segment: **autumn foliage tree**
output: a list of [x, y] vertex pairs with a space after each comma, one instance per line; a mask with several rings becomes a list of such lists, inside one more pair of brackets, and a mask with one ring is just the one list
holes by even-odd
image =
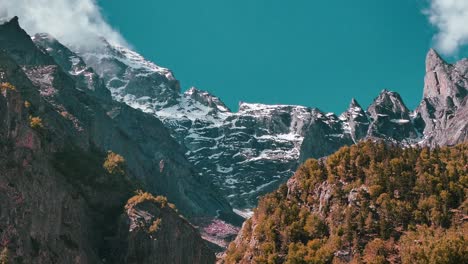
[[126, 164], [125, 160], [122, 156], [111, 151], [108, 151], [107, 156], [104, 162], [103, 166], [104, 168], [109, 174], [114, 175], [118, 175], [122, 176], [125, 175], [126, 168]]

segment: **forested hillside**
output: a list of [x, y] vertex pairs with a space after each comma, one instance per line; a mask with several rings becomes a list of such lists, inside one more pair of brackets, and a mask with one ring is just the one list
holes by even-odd
[[430, 149], [426, 148], [406, 148], [368, 141], [349, 147], [345, 147], [323, 160], [308, 159], [288, 182], [276, 191], [262, 198], [252, 218], [247, 221], [237, 239], [230, 245], [225, 258], [226, 263], [468, 263], [468, 202], [466, 198], [468, 188], [468, 144]]

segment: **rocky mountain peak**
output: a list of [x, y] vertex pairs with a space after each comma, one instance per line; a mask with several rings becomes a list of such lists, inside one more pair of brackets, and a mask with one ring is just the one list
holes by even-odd
[[18, 64], [23, 65], [50, 65], [55, 63], [52, 58], [36, 48], [29, 35], [20, 27], [18, 17], [15, 17], [10, 20], [0, 25], [0, 49], [6, 50], [10, 55]]
[[410, 111], [406, 106], [398, 93], [385, 90], [384, 89], [369, 107], [368, 112], [372, 121], [369, 128], [368, 135], [366, 136], [373, 137], [382, 138], [393, 141], [410, 140], [416, 139], [418, 135], [415, 129], [410, 116]]
[[379, 117], [388, 116], [399, 116], [403, 118], [408, 118], [409, 110], [404, 103], [400, 95], [396, 92], [394, 92], [384, 89], [368, 108], [368, 111], [375, 120]]
[[94, 69], [104, 80], [112, 95], [113, 99], [124, 102], [134, 108], [141, 109], [146, 112], [153, 113], [165, 107], [173, 106], [177, 104], [180, 98], [180, 85], [169, 69], [161, 67], [145, 59], [140, 54], [122, 46], [113, 45], [103, 40], [103, 45], [99, 45], [94, 49], [80, 50], [78, 54], [82, 57], [86, 64]]
[[354, 97], [352, 99], [346, 112], [346, 113], [350, 114], [353, 119], [357, 118], [359, 116], [366, 116], [366, 114], [362, 107], [361, 106]]
[[15, 16], [10, 19], [11, 20], [5, 19], [1, 20], [0, 23], [3, 23], [3, 26], [7, 26], [12, 27], [19, 29], [21, 29], [19, 24], [19, 20], [18, 16]]
[[356, 142], [366, 136], [369, 125], [369, 118], [366, 112], [362, 108], [356, 99], [352, 98], [352, 99], [347, 110], [339, 117], [342, 122], [343, 120], [343, 129], [349, 133], [354, 141]]
[[349, 108], [353, 107], [357, 107], [361, 108], [360, 104], [359, 104], [355, 98], [352, 98], [350, 104], [349, 103]]
[[404, 103], [399, 93], [391, 91], [384, 89], [374, 101], [371, 105], [370, 107], [374, 106], [381, 107], [386, 110], [390, 110], [393, 112], [409, 112], [409, 110]]
[[213, 95], [206, 91], [200, 90], [194, 87], [192, 87], [184, 93], [185, 98], [190, 98], [208, 107], [213, 108], [219, 111], [224, 112], [231, 112], [231, 110], [217, 97]]
[[437, 51], [431, 48], [428, 52], [426, 56], [426, 72], [433, 71], [437, 69], [438, 67], [443, 66], [448, 64], [443, 60], [443, 59], [437, 52]]
[[[423, 97], [426, 98], [438, 98], [438, 102], [447, 106], [453, 105], [458, 106], [460, 105], [467, 93], [468, 81], [467, 77], [468, 75], [468, 64], [467, 60], [462, 60], [454, 64], [447, 64], [432, 48], [428, 53], [426, 61], [426, 70], [425, 83]], [[445, 102], [449, 103], [446, 105]]]

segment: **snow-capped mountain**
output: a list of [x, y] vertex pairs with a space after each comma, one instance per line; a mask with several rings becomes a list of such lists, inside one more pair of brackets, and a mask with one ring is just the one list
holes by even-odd
[[[369, 107], [365, 111], [355, 99], [351, 100], [348, 110], [338, 116], [332, 113], [323, 113], [319, 109], [300, 106], [240, 103], [238, 112], [233, 112], [217, 97], [205, 91], [192, 87], [184, 93], [180, 93], [180, 86], [171, 71], [146, 60], [142, 56], [127, 48], [114, 46], [103, 40], [103, 46], [94, 50], [80, 50], [78, 53], [83, 59], [104, 81], [114, 100], [124, 102], [134, 108], [156, 116], [169, 128], [173, 136], [185, 149], [185, 154], [196, 169], [196, 173], [208, 183], [212, 183], [218, 187], [233, 206], [238, 209], [249, 209], [255, 206], [258, 196], [275, 189], [292, 175], [299, 162], [311, 157], [323, 157], [335, 151], [342, 146], [353, 144], [366, 138], [381, 139], [406, 145], [441, 141], [435, 134], [439, 135], [452, 126], [444, 125], [425, 125], [438, 122], [440, 116], [448, 115], [445, 110], [456, 112], [466, 106], [466, 61], [459, 62], [454, 66], [447, 64], [432, 50], [428, 54], [428, 73], [423, 103], [415, 112], [411, 112], [397, 93], [383, 90]], [[466, 121], [464, 128], [459, 120], [457, 130], [449, 133], [463, 133], [454, 140], [458, 142], [466, 138]], [[71, 71], [79, 72], [84, 69], [72, 65], [80, 65], [80, 61], [70, 55]], [[456, 87], [456, 103], [439, 103], [449, 97]], [[35, 36], [34, 41], [44, 49], [48, 50], [47, 42], [41, 41], [41, 36]], [[434, 115], [432, 109], [436, 104], [444, 114]], [[466, 120], [466, 111], [458, 114], [460, 120]], [[441, 72], [441, 77], [431, 77], [433, 72]], [[452, 83], [450, 77], [457, 82], [451, 86], [446, 83]]]

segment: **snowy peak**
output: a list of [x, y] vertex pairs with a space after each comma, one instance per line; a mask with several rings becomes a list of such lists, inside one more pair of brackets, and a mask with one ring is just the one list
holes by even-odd
[[83, 60], [73, 52], [63, 45], [56, 39], [52, 36], [46, 33], [38, 33], [32, 37], [33, 42], [42, 49], [54, 58], [54, 59], [63, 69], [72, 74], [76, 74], [86, 69], [87, 67]]
[[46, 33], [39, 33], [32, 37], [32, 39], [36, 46], [52, 57], [56, 64], [71, 77], [76, 81], [77, 89], [87, 92], [104, 100], [111, 100], [110, 93], [103, 81], [98, 74], [95, 73], [93, 69], [87, 66], [82, 58], [74, 52], [72, 51], [52, 36]]
[[144, 73], [150, 74], [152, 73], [156, 73], [160, 74], [164, 76], [169, 80], [175, 80], [172, 71], [166, 68], [157, 65], [151, 62], [146, 60], [143, 56], [125, 47], [121, 46], [113, 46], [109, 44], [108, 47], [110, 54], [114, 55], [116, 59], [130, 67], [135, 69], [140, 70]]
[[356, 99], [352, 98], [352, 99], [347, 110], [344, 114], [348, 120], [351, 119], [357, 119], [361, 117], [366, 117], [367, 120], [367, 116], [365, 112], [358, 102], [357, 103]]
[[133, 107], [150, 113], [154, 113], [159, 110], [165, 107], [169, 107], [177, 104], [180, 97], [180, 84], [174, 77], [171, 71], [146, 60], [139, 54], [125, 47], [113, 45], [103, 40], [103, 45], [94, 49], [80, 50], [79, 54], [83, 58], [87, 65], [91, 66], [104, 80], [112, 95], [115, 100], [124, 102]]
[[206, 91], [200, 90], [194, 87], [192, 87], [184, 93], [184, 97], [189, 98], [203, 105], [217, 110], [221, 112], [231, 112], [231, 111], [218, 97], [214, 96], [208, 92]]

